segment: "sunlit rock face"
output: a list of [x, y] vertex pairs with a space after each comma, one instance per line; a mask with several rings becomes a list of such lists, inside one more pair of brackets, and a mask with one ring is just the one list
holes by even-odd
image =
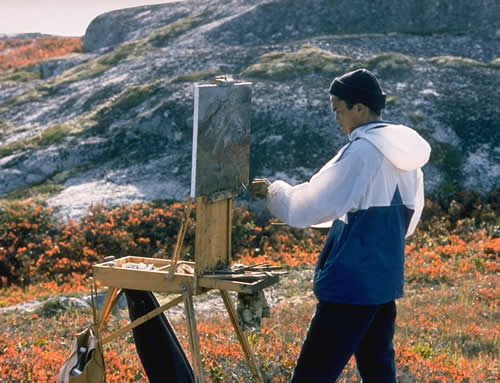
[[466, 1], [379, 1], [376, 6], [360, 0], [344, 1], [311, 0], [306, 2], [283, 0], [224, 1], [206, 0], [180, 2], [120, 10], [99, 16], [90, 24], [84, 37], [84, 53], [48, 61], [28, 69], [41, 72], [40, 79], [27, 81], [0, 80], [0, 197], [27, 189], [55, 185], [48, 203], [60, 206], [65, 216], [80, 216], [91, 203], [121, 204], [156, 199], [183, 199], [189, 195], [191, 176], [191, 154], [193, 119], [193, 83], [214, 82], [215, 75], [232, 74], [237, 80], [252, 81], [250, 177], [261, 176], [284, 179], [296, 184], [305, 181], [347, 141], [335, 124], [329, 103], [328, 88], [332, 78], [355, 68], [366, 67], [377, 75], [388, 97], [384, 118], [413, 127], [430, 142], [433, 149], [430, 162], [424, 167], [426, 192], [440, 196], [465, 188], [483, 192], [499, 187], [500, 145], [498, 95], [500, 80], [498, 6], [496, 0]]

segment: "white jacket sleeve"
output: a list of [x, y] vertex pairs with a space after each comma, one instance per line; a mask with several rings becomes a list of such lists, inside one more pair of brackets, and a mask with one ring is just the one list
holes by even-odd
[[336, 157], [329, 162], [307, 182], [294, 186], [282, 181], [274, 181], [268, 189], [267, 200], [267, 208], [275, 217], [292, 226], [304, 228], [312, 225], [339, 218], [357, 206], [376, 173], [383, 159], [383, 155], [371, 144], [365, 140], [358, 140], [343, 149]]
[[424, 192], [423, 173], [421, 169], [417, 169], [417, 190], [415, 200], [414, 212], [410, 221], [408, 229], [405, 237], [407, 238], [414, 233], [421, 216], [425, 202], [424, 197]]

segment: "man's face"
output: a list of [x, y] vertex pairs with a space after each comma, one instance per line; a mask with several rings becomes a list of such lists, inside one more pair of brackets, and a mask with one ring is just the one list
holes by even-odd
[[344, 101], [340, 99], [336, 96], [330, 96], [332, 110], [335, 115], [335, 120], [343, 132], [348, 136], [359, 124], [359, 118], [360, 120], [359, 112], [355, 106], [351, 109], [349, 109]]

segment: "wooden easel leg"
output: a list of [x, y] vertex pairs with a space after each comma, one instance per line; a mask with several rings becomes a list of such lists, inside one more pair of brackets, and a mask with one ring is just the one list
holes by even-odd
[[155, 317], [165, 311], [181, 302], [183, 299], [182, 295], [178, 297], [163, 305], [140, 317], [130, 323], [124, 327], [116, 331], [104, 338], [102, 340], [101, 344], [103, 345], [118, 337], [122, 334]]
[[196, 326], [195, 316], [191, 291], [187, 288], [183, 288], [183, 292], [185, 313], [187, 318], [191, 350], [192, 354], [193, 363], [195, 378], [195, 383], [204, 383], [204, 377], [203, 370], [201, 362], [201, 355], [200, 351], [199, 338]]
[[100, 333], [107, 319], [115, 302], [115, 296], [119, 289], [117, 288], [109, 288], [107, 292], [100, 310], [99, 309], [98, 316], [98, 329]]
[[257, 383], [265, 383], [259, 369], [258, 368], [254, 356], [251, 351], [250, 346], [247, 339], [244, 335], [240, 326], [239, 325], [235, 310], [228, 293], [224, 290], [220, 290], [220, 292], [227, 310], [232, 324], [238, 337], [239, 341], [244, 353], [254, 378]]

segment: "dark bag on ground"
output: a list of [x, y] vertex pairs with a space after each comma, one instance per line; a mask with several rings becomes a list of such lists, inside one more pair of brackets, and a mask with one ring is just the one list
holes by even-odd
[[[150, 383], [194, 383], [194, 374], [192, 368], [180, 343], [173, 329], [169, 323], [164, 313], [161, 314], [134, 328], [133, 333], [136, 349]], [[159, 304], [152, 292], [133, 290], [124, 290], [127, 300], [130, 319], [132, 321], [142, 316], [159, 307]]]

